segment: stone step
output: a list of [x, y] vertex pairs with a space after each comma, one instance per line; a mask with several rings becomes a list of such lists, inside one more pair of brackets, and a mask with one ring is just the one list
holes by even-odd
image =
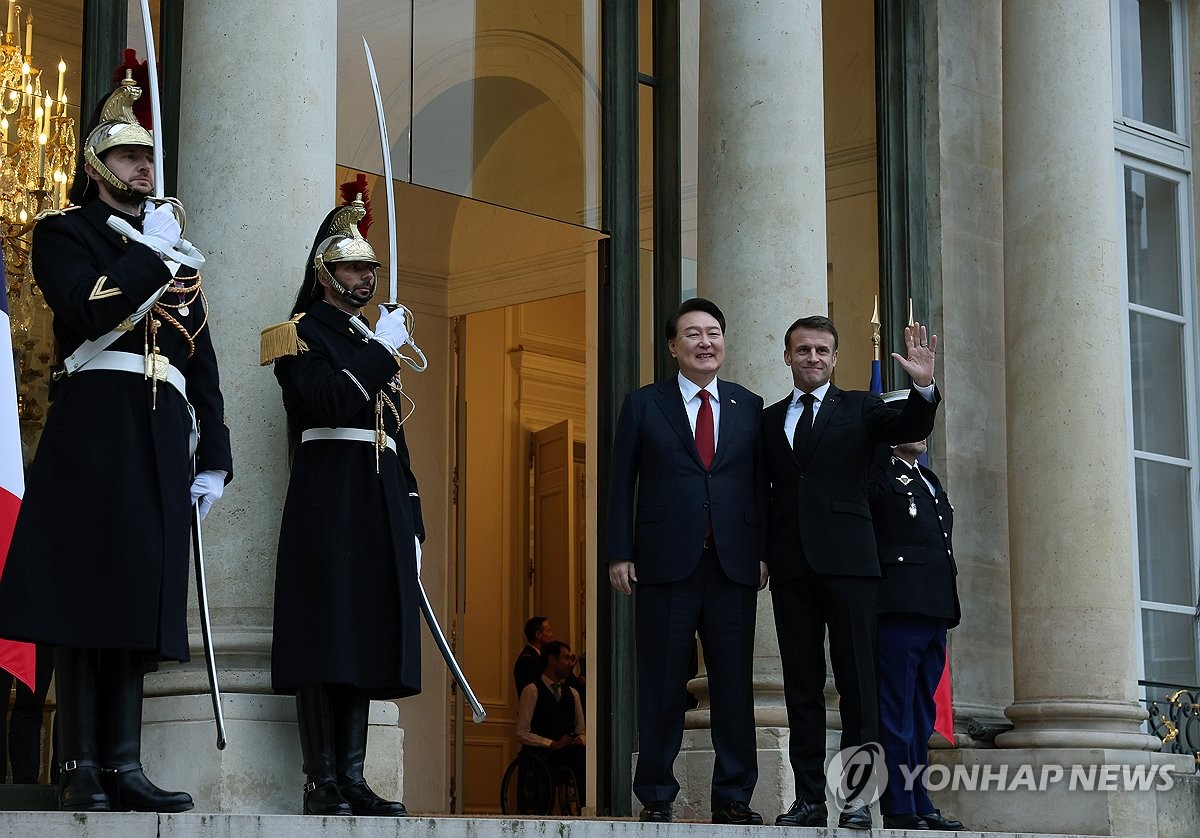
[[37, 811], [53, 810], [57, 808], [57, 786], [30, 784], [0, 784], [0, 812]]
[[[886, 838], [923, 835], [958, 836], [965, 838], [1006, 835], [1014, 833], [946, 832], [918, 832], [878, 829], [867, 832], [821, 828], [800, 828], [719, 826], [703, 823], [644, 824], [630, 820], [474, 818], [464, 817], [357, 818], [353, 817], [311, 817], [284, 815], [91, 813], [27, 812], [0, 812], [0, 838], [418, 838], [610, 838], [820, 838], [856, 836]], [[1021, 833], [1021, 838], [1040, 838], [1036, 833]]]

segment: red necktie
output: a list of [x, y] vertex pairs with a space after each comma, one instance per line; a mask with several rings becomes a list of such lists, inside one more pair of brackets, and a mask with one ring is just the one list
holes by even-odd
[[714, 457], [715, 449], [715, 437], [713, 413], [710, 401], [711, 395], [707, 390], [701, 389], [699, 393], [701, 401], [697, 418], [695, 436], [698, 452], [702, 463], [706, 469], [710, 467]]

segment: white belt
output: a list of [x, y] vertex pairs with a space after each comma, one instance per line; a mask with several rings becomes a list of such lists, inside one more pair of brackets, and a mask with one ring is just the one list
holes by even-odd
[[[74, 374], [82, 372], [103, 370], [127, 372], [146, 377], [146, 358], [140, 354], [111, 350], [106, 350], [98, 353], [89, 360], [87, 365], [76, 370]], [[186, 401], [186, 380], [183, 374], [172, 365], [167, 365], [164, 380], [173, 386]]]
[[[147, 378], [147, 357], [138, 354], [113, 350], [105, 350], [97, 353], [86, 361], [86, 365], [76, 369], [72, 375], [88, 371], [116, 371], [132, 373]], [[199, 436], [197, 419], [193, 407], [188, 400], [186, 390], [186, 378], [174, 365], [166, 364], [164, 380], [175, 388], [183, 398], [189, 414], [191, 425], [189, 433], [189, 457], [194, 458], [197, 450]]]
[[[301, 433], [301, 442], [336, 440], [368, 443], [374, 445], [378, 441], [375, 432], [363, 429], [349, 428], [310, 428]], [[392, 437], [386, 435], [386, 447], [396, 454], [396, 443]]]

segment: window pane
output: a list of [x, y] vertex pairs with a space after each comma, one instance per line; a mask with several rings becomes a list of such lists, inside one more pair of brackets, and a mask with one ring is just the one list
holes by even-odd
[[1139, 563], [1142, 599], [1178, 605], [1194, 605], [1191, 561], [1193, 552], [1190, 507], [1189, 468], [1145, 460], [1137, 460], [1135, 468]]
[[1181, 300], [1178, 183], [1130, 168], [1125, 168], [1125, 185], [1127, 260], [1129, 302], [1177, 314], [1181, 313]]
[[1172, 131], [1177, 131], [1174, 113], [1173, 41], [1170, 3], [1166, 0], [1120, 0], [1120, 35], [1122, 102], [1124, 116]]
[[527, 0], [521, 4], [496, 0], [443, 0], [413, 4], [413, 0], [360, 0], [339, 3], [338, 163], [369, 172], [380, 173], [379, 150], [373, 102], [359, 34], [367, 33], [375, 60], [390, 133], [394, 178], [576, 224], [599, 226], [600, 180], [599, 0]]
[[1197, 623], [1193, 615], [1144, 610], [1142, 614], [1145, 679], [1184, 686], [1196, 685], [1198, 680], [1196, 650]]
[[1134, 447], [1138, 450], [1179, 457], [1187, 457], [1183, 364], [1183, 329], [1180, 324], [1134, 312], [1130, 316], [1130, 338], [1134, 436]]

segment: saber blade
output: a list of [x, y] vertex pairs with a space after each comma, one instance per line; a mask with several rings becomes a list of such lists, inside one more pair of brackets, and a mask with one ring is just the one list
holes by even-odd
[[390, 141], [388, 136], [385, 113], [373, 57], [367, 39], [362, 35], [363, 43], [377, 114], [384, 171], [384, 183], [387, 206], [389, 254], [389, 304], [394, 305], [398, 302], [398, 278], [395, 205]]
[[153, 127], [152, 134], [154, 145], [154, 169], [155, 175], [154, 196], [160, 198], [165, 196], [161, 106], [155, 45], [149, 6], [149, 0], [140, 0], [141, 11], [147, 58], [149, 92]]
[[198, 605], [206, 664], [217, 732], [216, 748], [221, 751], [226, 747], [227, 741], [211, 631], [205, 570], [204, 565], [199, 504], [195, 502], [192, 507], [192, 541], [196, 572]]
[[465, 675], [454, 656], [433, 612], [422, 583], [417, 579], [421, 610], [432, 635], [453, 677], [471, 708], [473, 715], [473, 722], [477, 724], [482, 723], [486, 718], [486, 712], [474, 693], [467, 680]]

